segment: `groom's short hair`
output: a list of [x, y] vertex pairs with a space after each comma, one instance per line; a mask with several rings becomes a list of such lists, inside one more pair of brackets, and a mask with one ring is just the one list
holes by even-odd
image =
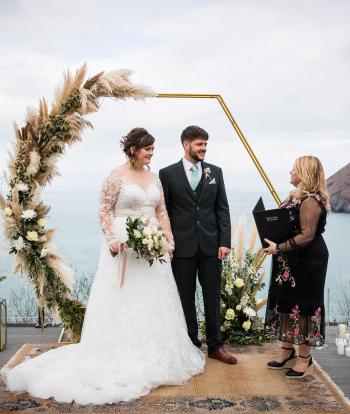
[[185, 128], [182, 132], [181, 136], [181, 140], [182, 144], [185, 141], [190, 141], [190, 142], [196, 139], [201, 138], [205, 140], [208, 140], [209, 136], [207, 132], [203, 129], [198, 126], [196, 126], [192, 125]]

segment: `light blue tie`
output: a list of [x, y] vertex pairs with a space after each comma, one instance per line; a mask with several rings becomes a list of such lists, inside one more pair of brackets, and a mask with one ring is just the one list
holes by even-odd
[[191, 173], [191, 177], [190, 184], [192, 189], [195, 190], [198, 185], [200, 178], [199, 169], [197, 164], [194, 164], [190, 169]]

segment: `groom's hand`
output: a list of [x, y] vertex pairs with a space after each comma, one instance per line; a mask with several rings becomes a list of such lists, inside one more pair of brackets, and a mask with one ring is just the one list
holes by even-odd
[[219, 247], [218, 254], [218, 259], [220, 260], [224, 260], [226, 256], [230, 253], [230, 249], [226, 247]]

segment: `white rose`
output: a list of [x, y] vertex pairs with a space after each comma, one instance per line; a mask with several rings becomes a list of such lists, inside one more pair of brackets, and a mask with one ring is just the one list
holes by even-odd
[[236, 310], [240, 311], [242, 308], [242, 307], [239, 303], [236, 307]]
[[142, 235], [140, 231], [135, 229], [134, 230], [134, 236], [137, 238], [142, 238]]
[[143, 230], [143, 234], [144, 236], [148, 236], [151, 235], [152, 232], [150, 227], [148, 226], [146, 226]]
[[248, 317], [252, 317], [256, 316], [256, 312], [253, 308], [249, 307], [245, 307], [243, 310], [243, 311]]
[[245, 283], [244, 283], [243, 279], [239, 278], [238, 278], [234, 281], [234, 285], [238, 288], [239, 288], [243, 287]]

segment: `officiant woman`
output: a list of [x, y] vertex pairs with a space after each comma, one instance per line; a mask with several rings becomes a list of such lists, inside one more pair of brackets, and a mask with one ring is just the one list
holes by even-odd
[[[313, 364], [310, 352], [311, 347], [320, 346], [324, 343], [325, 335], [324, 289], [328, 258], [328, 250], [322, 235], [325, 229], [327, 213], [330, 207], [323, 168], [319, 159], [313, 156], [304, 156], [297, 159], [290, 173], [291, 178], [290, 183], [296, 187], [279, 207], [291, 209], [294, 217], [295, 236], [279, 244], [266, 239], [269, 245], [264, 251], [272, 256], [272, 267], [268, 301], [265, 322], [265, 328], [271, 333], [277, 336], [282, 343], [282, 347], [274, 360], [269, 362], [267, 366], [271, 369], [288, 369], [285, 374], [289, 378], [302, 378], [313, 373]], [[299, 352], [297, 357], [294, 345], [299, 345]]]

